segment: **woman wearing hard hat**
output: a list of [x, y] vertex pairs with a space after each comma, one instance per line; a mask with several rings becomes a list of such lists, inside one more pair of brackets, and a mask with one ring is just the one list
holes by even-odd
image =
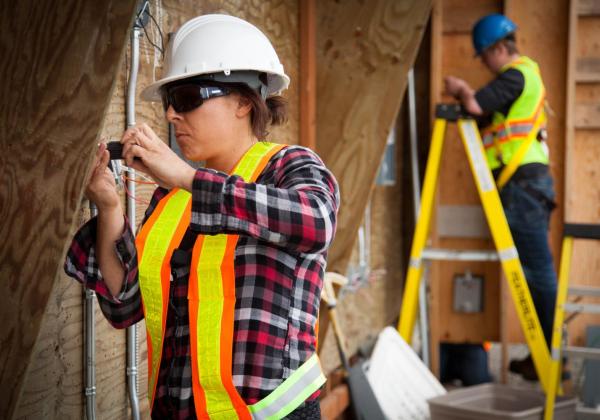
[[241, 19], [223, 15], [204, 15], [186, 22], [174, 35], [167, 51], [166, 76], [143, 90], [143, 99], [163, 102], [167, 120], [173, 124], [179, 146], [187, 160], [206, 162], [206, 168], [194, 169], [176, 155], [145, 123], [127, 130], [122, 137], [123, 157], [128, 165], [151, 176], [158, 184], [135, 240], [124, 216], [111, 174], [106, 170], [109, 154], [101, 144], [86, 194], [98, 206], [98, 217], [87, 223], [76, 235], [65, 263], [66, 272], [96, 291], [103, 313], [116, 328], [125, 328], [145, 318], [148, 339], [149, 397], [153, 418], [209, 418], [230, 419], [320, 418], [318, 393], [325, 380], [317, 360], [315, 331], [327, 249], [334, 235], [339, 196], [336, 181], [318, 157], [306, 148], [263, 142], [268, 124], [284, 122], [284, 102], [278, 94], [290, 83], [269, 40], [256, 27]]

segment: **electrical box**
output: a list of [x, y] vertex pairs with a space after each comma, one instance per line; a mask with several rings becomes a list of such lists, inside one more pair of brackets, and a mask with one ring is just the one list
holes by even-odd
[[454, 275], [453, 294], [453, 308], [455, 312], [466, 313], [478, 313], [483, 312], [484, 281], [484, 277], [480, 275], [472, 275], [468, 270], [464, 274]]

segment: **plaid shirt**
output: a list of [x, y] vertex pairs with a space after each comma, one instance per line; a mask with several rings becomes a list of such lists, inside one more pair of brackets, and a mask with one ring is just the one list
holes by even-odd
[[[171, 258], [172, 278], [163, 351], [152, 416], [158, 418], [195, 418], [192, 387], [187, 294], [191, 250], [198, 234], [212, 234], [227, 233], [240, 234], [235, 253], [236, 300], [234, 317], [233, 382], [245, 402], [250, 405], [267, 396], [315, 352], [315, 329], [326, 262], [326, 251], [334, 235], [339, 196], [336, 180], [314, 153], [300, 146], [287, 146], [273, 157], [255, 183], [246, 183], [239, 177], [207, 169], [198, 169], [193, 183], [191, 223], [180, 245]], [[117, 328], [129, 327], [143, 318], [142, 302], [138, 284], [137, 257], [132, 231], [127, 227], [114, 247], [126, 271], [122, 292], [116, 297], [112, 296], [102, 278], [95, 255], [96, 219], [92, 219], [77, 232], [68, 253], [65, 264], [65, 272], [96, 292], [101, 309], [110, 323]], [[168, 191], [157, 187], [145, 215], [144, 222]], [[308, 399], [316, 400], [318, 391]]]

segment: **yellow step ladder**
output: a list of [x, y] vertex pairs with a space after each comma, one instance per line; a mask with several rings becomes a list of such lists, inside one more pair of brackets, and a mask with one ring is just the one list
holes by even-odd
[[[550, 367], [549, 386], [547, 390], [544, 420], [552, 420], [553, 418], [556, 395], [559, 394], [562, 358], [563, 356], [582, 357], [588, 359], [600, 360], [600, 349], [580, 347], [572, 347], [563, 342], [564, 317], [566, 312], [582, 312], [600, 314], [600, 305], [594, 304], [568, 303], [567, 299], [568, 295], [600, 297], [600, 287], [569, 287], [569, 277], [574, 239], [600, 240], [600, 225], [580, 224], [569, 223], [564, 225], [556, 306], [553, 328], [551, 352], [552, 357]], [[593, 410], [593, 413], [599, 414], [598, 410]]]
[[415, 228], [398, 327], [398, 331], [407, 342], [411, 342], [416, 316], [419, 291], [423, 270], [424, 251], [431, 221], [435, 191], [438, 177], [447, 122], [457, 122], [461, 139], [468, 157], [469, 163], [502, 267], [509, 285], [510, 290], [542, 387], [546, 391], [549, 385], [550, 356], [522, 268], [502, 206], [495, 181], [487, 164], [481, 137], [475, 121], [463, 113], [459, 105], [449, 104], [436, 105], [436, 115], [423, 186], [419, 216]]

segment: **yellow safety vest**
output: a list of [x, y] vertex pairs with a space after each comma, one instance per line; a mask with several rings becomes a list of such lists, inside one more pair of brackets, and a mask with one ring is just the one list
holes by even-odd
[[[518, 98], [513, 103], [506, 116], [500, 112], [495, 112], [492, 117], [492, 124], [483, 131], [483, 141], [489, 166], [493, 170], [510, 163], [513, 158], [518, 155], [519, 162], [513, 162], [515, 168], [521, 165], [535, 162], [548, 164], [548, 155], [539, 141], [531, 141], [527, 142], [528, 138], [535, 138], [539, 129], [545, 127], [546, 117], [544, 106], [545, 102], [545, 89], [537, 63], [525, 56], [521, 56], [520, 58], [506, 65], [501, 71], [503, 72], [511, 68], [516, 69], [522, 73], [525, 81], [523, 90]], [[524, 142], [527, 149], [517, 153]]]
[[[188, 290], [193, 394], [197, 418], [203, 419], [279, 419], [290, 413], [325, 383], [316, 352], [274, 391], [258, 403], [248, 406], [242, 399], [234, 385], [232, 375], [232, 359], [234, 326], [235, 286], [234, 258], [238, 235], [221, 234], [217, 235], [199, 235], [193, 247]], [[150, 405], [153, 405], [162, 353], [170, 284], [170, 260], [173, 252], [179, 245], [189, 225], [191, 216], [191, 194], [185, 190], [173, 189], [160, 202], [141, 230], [136, 240], [139, 266], [139, 280], [147, 329]], [[240, 176], [247, 182], [254, 182], [266, 166], [270, 158], [285, 146], [264, 142], [259, 142], [250, 148], [238, 163], [232, 173]]]

